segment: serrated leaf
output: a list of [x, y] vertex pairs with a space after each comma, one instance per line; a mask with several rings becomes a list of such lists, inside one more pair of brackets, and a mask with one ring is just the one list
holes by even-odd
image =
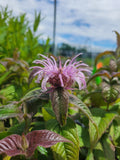
[[26, 137], [29, 142], [30, 145], [28, 150], [30, 157], [31, 155], [30, 151], [31, 152], [33, 152], [37, 146], [42, 146], [46, 148], [50, 147], [54, 145], [59, 142], [64, 142], [71, 143], [71, 141], [61, 136], [60, 135], [48, 130], [36, 130], [38, 131], [33, 131], [27, 134]]
[[106, 111], [99, 108], [95, 108], [91, 110], [92, 114], [93, 114], [95, 123], [97, 124], [98, 132], [99, 133], [97, 133], [93, 124], [89, 121], [89, 131], [90, 137], [91, 149], [93, 149], [94, 148], [96, 144], [99, 140], [101, 137], [105, 132], [109, 126], [112, 122], [113, 120], [116, 116], [116, 114], [112, 112], [106, 112]]
[[69, 96], [67, 91], [62, 88], [58, 88], [56, 89], [50, 93], [50, 96], [53, 109], [56, 116], [57, 121], [59, 122], [61, 126], [65, 125], [66, 123], [67, 114], [69, 102]]
[[11, 104], [0, 106], [0, 120], [3, 120], [7, 118], [15, 117], [21, 114], [22, 114], [22, 113], [17, 105], [18, 104], [13, 104], [15, 103]]
[[46, 92], [44, 92], [41, 90], [42, 89], [38, 87], [38, 88], [33, 89], [26, 94], [21, 100], [20, 102], [29, 101], [35, 101], [39, 99], [46, 100], [50, 99], [49, 98], [49, 94]]
[[71, 143], [58, 143], [55, 145], [51, 147], [53, 152], [54, 158], [56, 160], [78, 160], [79, 158], [79, 140], [76, 126], [74, 122], [74, 121], [69, 118], [68, 117], [66, 125], [64, 127], [60, 127], [60, 126], [56, 119], [49, 120], [47, 123], [47, 128], [62, 135], [64, 137], [70, 140], [71, 141], [73, 142]]
[[69, 97], [70, 103], [74, 104], [77, 108], [79, 108], [82, 113], [86, 116], [87, 116], [90, 121], [92, 122], [95, 127], [96, 131], [98, 131], [97, 125], [96, 124], [90, 111], [88, 107], [79, 99], [75, 96], [70, 94], [69, 93]]
[[119, 91], [112, 86], [104, 86], [102, 93], [103, 99], [109, 104], [117, 100], [119, 93]]
[[95, 61], [95, 65], [96, 65], [98, 61], [102, 56], [107, 55], [114, 55], [115, 52], [113, 51], [107, 51], [103, 52], [97, 55]]
[[0, 141], [0, 154], [4, 153], [10, 156], [14, 156], [22, 154], [26, 156], [27, 157], [31, 157], [33, 155], [34, 151], [37, 147], [38, 146], [42, 146], [46, 148], [50, 147], [54, 145], [59, 142], [63, 142], [72, 143], [72, 142], [61, 136], [51, 131], [47, 130], [38, 130], [30, 132], [26, 135], [22, 135], [22, 136], [15, 134], [9, 136], [1, 140]]

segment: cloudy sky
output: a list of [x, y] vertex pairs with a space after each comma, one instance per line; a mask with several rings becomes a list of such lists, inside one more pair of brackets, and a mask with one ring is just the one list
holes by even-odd
[[[81, 45], [85, 46], [85, 45], [89, 46], [90, 49], [103, 50], [110, 49], [114, 50], [116, 46], [116, 36], [114, 32], [113, 31], [115, 30], [119, 32], [120, 32], [120, 0], [99, 0], [101, 1], [95, 0], [57, 0], [57, 17], [56, 40], [57, 44], [62, 42], [75, 45]], [[53, 32], [53, 22], [54, 4], [54, 0], [0, 0], [0, 5], [4, 7], [5, 7], [7, 4], [10, 9], [12, 9], [14, 14], [17, 15], [26, 12], [29, 19], [32, 22], [34, 18], [34, 11], [41, 11], [41, 15], [44, 19], [41, 23], [38, 30], [39, 33], [43, 33], [42, 38], [45, 39], [50, 36], [52, 42]]]

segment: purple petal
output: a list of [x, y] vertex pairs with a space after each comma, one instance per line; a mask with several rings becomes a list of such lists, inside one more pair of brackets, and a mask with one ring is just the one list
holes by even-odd
[[61, 83], [61, 87], [64, 87], [63, 78], [62, 80], [62, 76], [63, 75], [59, 74], [59, 78]]
[[77, 54], [71, 61], [70, 64], [72, 64], [77, 57], [83, 53], [81, 53]]

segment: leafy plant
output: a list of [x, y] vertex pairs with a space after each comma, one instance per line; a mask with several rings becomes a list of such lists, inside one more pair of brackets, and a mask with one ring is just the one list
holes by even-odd
[[46, 148], [50, 147], [58, 142], [64, 142], [71, 143], [70, 141], [59, 135], [53, 132], [46, 130], [40, 130], [36, 131], [33, 131], [24, 136], [24, 134], [21, 136], [14, 134], [5, 138], [1, 140], [0, 141], [0, 154], [4, 153], [12, 157], [13, 156], [20, 155], [22, 154], [26, 156], [27, 157], [31, 157], [33, 155], [34, 151], [37, 147], [38, 146], [42, 146]]
[[41, 13], [38, 13], [38, 15], [35, 11], [35, 16], [33, 25], [31, 26], [29, 21], [26, 17], [26, 14], [21, 14], [20, 16], [16, 17], [13, 15], [12, 11], [10, 11], [9, 12], [8, 7], [4, 8], [1, 7], [0, 18], [0, 41], [0, 53], [5, 57], [13, 57], [13, 55], [16, 50], [18, 51], [20, 55], [20, 59], [24, 59], [25, 60], [29, 63], [31, 63], [34, 58], [38, 56], [37, 55], [39, 52], [43, 54], [44, 53], [49, 51], [49, 47], [50, 47], [49, 43], [50, 39], [48, 38], [46, 42], [44, 42], [44, 45], [40, 45], [39, 41], [40, 37], [40, 35], [38, 35], [36, 36], [35, 34], [41, 21]]

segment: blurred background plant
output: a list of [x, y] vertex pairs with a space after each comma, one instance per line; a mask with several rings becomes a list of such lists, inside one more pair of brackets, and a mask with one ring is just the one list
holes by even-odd
[[23, 59], [29, 63], [31, 63], [34, 58], [36, 58], [37, 54], [39, 53], [44, 54], [44, 53], [49, 51], [50, 44], [49, 46], [50, 39], [48, 38], [44, 43], [40, 44], [39, 39], [40, 41], [40, 35], [36, 35], [37, 30], [40, 23], [42, 19], [41, 17], [41, 13], [35, 13], [34, 23], [32, 25], [26, 17], [26, 14], [22, 14], [19, 16], [14, 16], [11, 10], [9, 12], [8, 7], [4, 8], [1, 7], [0, 18], [0, 36], [0, 49], [1, 57], [13, 57], [13, 54], [15, 51], [17, 49], [20, 55], [20, 59]]
[[35, 59], [36, 58], [38, 53], [42, 53], [43, 54], [49, 51], [50, 47], [50, 43], [49, 45], [50, 40], [49, 38], [45, 41], [41, 40], [44, 42], [40, 45], [40, 35], [36, 35], [37, 30], [40, 23], [42, 19], [41, 18], [41, 13], [39, 13], [35, 12], [34, 22], [32, 25], [26, 17], [26, 14], [22, 14], [19, 16], [14, 16], [11, 10], [8, 9], [8, 7], [4, 8], [1, 7], [0, 12], [0, 90], [0, 95], [1, 103], [3, 104], [7, 103], [12, 100], [17, 100], [21, 98], [29, 87], [28, 82], [28, 78], [29, 74], [28, 70], [29, 68], [29, 64], [31, 64], [34, 58]]

